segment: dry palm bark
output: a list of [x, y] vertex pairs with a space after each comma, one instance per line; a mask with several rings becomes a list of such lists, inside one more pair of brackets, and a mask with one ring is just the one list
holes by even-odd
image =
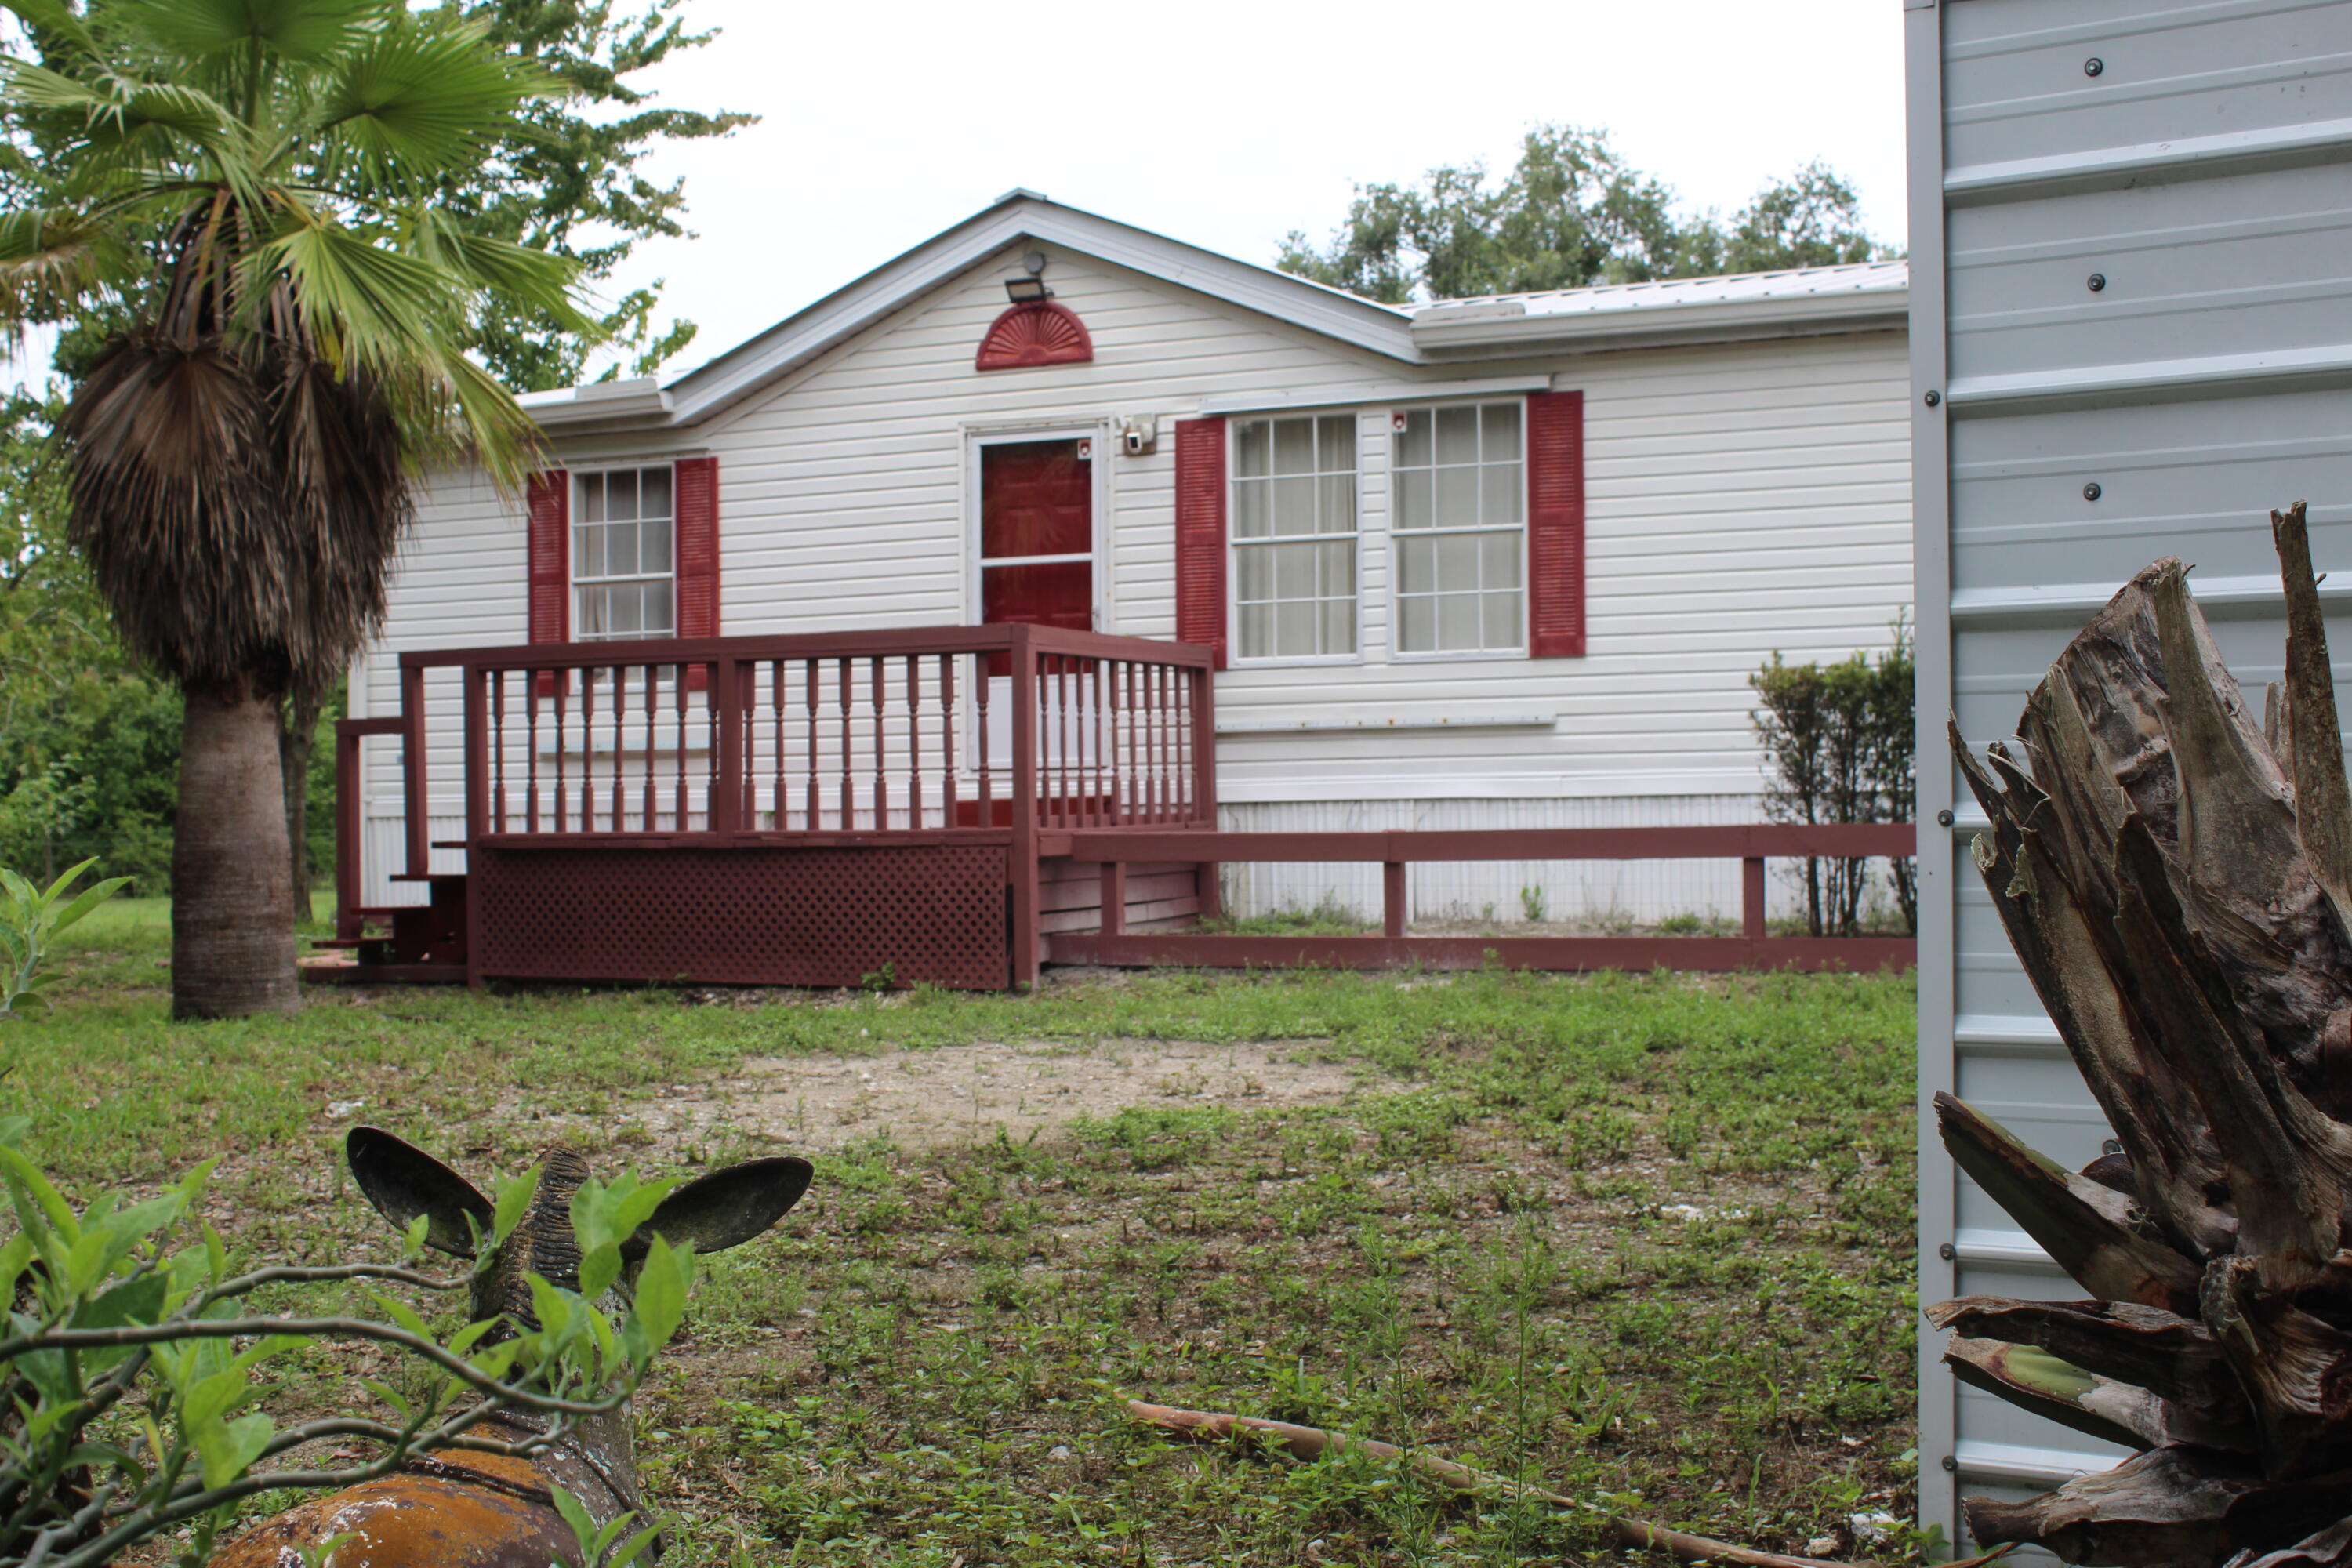
[[2126, 585], [2053, 665], [2019, 721], [2023, 756], [1997, 742], [1979, 761], [1953, 729], [1953, 750], [1991, 822], [1972, 850], [2010, 938], [2123, 1148], [2075, 1173], [2060, 1168], [1949, 1094], [1937, 1097], [1941, 1135], [1956, 1160], [2096, 1300], [2051, 1302], [1970, 1296], [1930, 1309], [1935, 1324], [1957, 1331], [1945, 1358], [1960, 1378], [2070, 1426], [2141, 1450], [2117, 1467], [2017, 1505], [1973, 1498], [1965, 1506], [1978, 1541], [2042, 1543], [2070, 1561], [2168, 1568], [2352, 1568], [2352, 806], [2302, 502], [2273, 518], [2289, 619], [2286, 678], [2255, 715], [2216, 652], [2177, 560], [2158, 561]]

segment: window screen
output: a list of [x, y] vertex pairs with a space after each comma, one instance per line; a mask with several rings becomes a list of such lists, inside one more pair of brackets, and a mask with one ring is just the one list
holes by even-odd
[[575, 636], [582, 641], [675, 635], [675, 510], [672, 467], [661, 466], [576, 475], [572, 569], [578, 608]]
[[1233, 425], [1233, 545], [1236, 652], [1243, 658], [1347, 656], [1357, 652], [1357, 467], [1353, 415], [1237, 420]]
[[1402, 411], [1394, 417], [1392, 479], [1398, 649], [1407, 653], [1520, 651], [1524, 647], [1525, 487], [1521, 404], [1514, 402]]

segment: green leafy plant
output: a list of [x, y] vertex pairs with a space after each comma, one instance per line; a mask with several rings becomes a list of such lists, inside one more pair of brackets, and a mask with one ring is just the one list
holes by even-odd
[[1549, 911], [1547, 891], [1539, 885], [1528, 885], [1521, 888], [1518, 893], [1527, 922], [1540, 924], [1547, 919]]
[[[0, 1341], [0, 1568], [92, 1568], [168, 1530], [190, 1532], [180, 1563], [199, 1564], [238, 1501], [267, 1490], [340, 1489], [389, 1474], [417, 1452], [446, 1448], [528, 1457], [626, 1401], [677, 1327], [695, 1268], [691, 1250], [655, 1240], [643, 1262], [631, 1307], [615, 1321], [587, 1296], [530, 1279], [540, 1323], [489, 1343], [496, 1321], [480, 1321], [437, 1339], [414, 1307], [379, 1293], [383, 1317], [256, 1315], [244, 1303], [263, 1288], [373, 1280], [438, 1291], [468, 1285], [416, 1272], [429, 1222], [423, 1215], [410, 1229], [402, 1266], [266, 1267], [233, 1274], [220, 1236], [193, 1217], [211, 1168], [207, 1162], [163, 1195], [138, 1202], [105, 1191], [79, 1213], [17, 1147], [28, 1122], [0, 1120], [0, 1174], [19, 1227], [0, 1248], [0, 1298], [12, 1303]], [[404, 1392], [380, 1379], [365, 1384], [385, 1409], [281, 1427], [258, 1405], [273, 1371], [290, 1371], [306, 1347], [327, 1342], [369, 1342], [404, 1352], [426, 1374]], [[589, 1263], [618, 1253], [618, 1242], [669, 1184], [583, 1186], [572, 1209]], [[373, 1456], [342, 1468], [274, 1468], [272, 1459], [325, 1436], [374, 1445]], [[491, 1229], [500, 1242], [522, 1221], [536, 1186], [536, 1173], [500, 1184]], [[480, 1438], [473, 1429], [509, 1411], [542, 1417], [547, 1430], [520, 1443]], [[595, 1563], [619, 1568], [643, 1550], [646, 1534], [614, 1551], [610, 1531], [583, 1530], [574, 1522]]]
[[624, 1512], [598, 1531], [585, 1506], [567, 1489], [558, 1487], [550, 1489], [555, 1504], [581, 1547], [583, 1568], [625, 1568], [647, 1552], [660, 1534], [659, 1525], [647, 1526], [625, 1541], [620, 1538], [638, 1516], [634, 1512]]
[[[1891, 647], [1874, 656], [1860, 652], [1834, 664], [1788, 664], [1777, 651], [1749, 679], [1761, 705], [1751, 715], [1766, 763], [1765, 816], [1773, 822], [1836, 824], [1910, 821], [1915, 812], [1913, 652], [1907, 620], [1896, 618]], [[1798, 867], [1809, 935], [1856, 934], [1868, 886], [1868, 862], [1859, 858], [1809, 858]], [[1890, 880], [1905, 929], [1916, 931], [1916, 861], [1906, 857], [1891, 863]]]
[[71, 885], [96, 862], [88, 859], [70, 868], [44, 890], [13, 870], [0, 868], [0, 1019], [19, 1016], [18, 1004], [43, 1001], [37, 992], [49, 977], [37, 973], [55, 937], [76, 923], [131, 880], [128, 877], [107, 878], [68, 900]]

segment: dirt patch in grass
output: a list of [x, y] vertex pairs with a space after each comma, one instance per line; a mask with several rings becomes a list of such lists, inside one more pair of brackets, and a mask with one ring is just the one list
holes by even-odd
[[1078, 1045], [996, 1042], [852, 1057], [828, 1055], [753, 1058], [721, 1079], [657, 1090], [650, 1104], [637, 1108], [641, 1124], [657, 1144], [695, 1145], [715, 1138], [758, 1139], [823, 1152], [880, 1135], [903, 1149], [930, 1148], [1005, 1137], [1024, 1142], [1082, 1119], [1103, 1120], [1135, 1106], [1286, 1107], [1339, 1103], [1371, 1077], [1361, 1067], [1315, 1058], [1297, 1042], [1110, 1041]]

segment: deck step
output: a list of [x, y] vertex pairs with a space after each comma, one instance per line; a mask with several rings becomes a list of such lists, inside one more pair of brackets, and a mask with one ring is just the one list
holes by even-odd
[[398, 883], [461, 883], [466, 880], [467, 873], [462, 872], [427, 873], [404, 873], [390, 874], [388, 880]]
[[466, 984], [469, 977], [464, 963], [355, 963], [340, 957], [322, 956], [298, 961], [298, 969], [302, 978], [312, 983], [340, 984]]

